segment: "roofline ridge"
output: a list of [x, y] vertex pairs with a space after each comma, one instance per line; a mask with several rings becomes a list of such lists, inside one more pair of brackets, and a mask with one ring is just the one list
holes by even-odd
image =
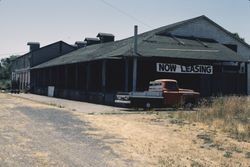
[[229, 35], [236, 40], [243, 44], [249, 48], [250, 48], [250, 45], [246, 42], [242, 40], [237, 37], [231, 32], [224, 28], [220, 25], [215, 22], [209, 18], [205, 16], [204, 18], [208, 21], [214, 25], [218, 28], [220, 29]]

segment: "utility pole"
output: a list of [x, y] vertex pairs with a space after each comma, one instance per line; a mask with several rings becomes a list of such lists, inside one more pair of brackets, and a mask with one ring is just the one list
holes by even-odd
[[138, 32], [138, 27], [136, 24], [134, 27], [134, 45], [133, 60], [133, 86], [132, 91], [134, 92], [136, 91], [137, 83], [137, 55], [138, 57], [137, 52], [137, 48], [138, 50], [137, 46]]

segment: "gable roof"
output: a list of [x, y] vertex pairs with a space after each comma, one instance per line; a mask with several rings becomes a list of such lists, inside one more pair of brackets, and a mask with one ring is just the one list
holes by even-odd
[[[166, 35], [166, 32], [183, 25], [201, 19], [209, 19], [204, 16], [194, 18], [165, 26], [143, 33], [138, 35], [138, 54], [142, 56], [153, 57], [167, 57], [171, 58], [194, 59], [214, 60], [221, 61], [246, 61], [235, 52], [221, 44], [215, 42], [207, 41], [202, 43], [202, 39], [175, 37], [170, 35]], [[88, 46], [69, 53], [60, 57], [51, 60], [33, 68], [43, 68], [53, 66], [61, 65], [70, 64], [89, 61], [101, 59], [114, 58], [125, 56], [133, 56], [133, 36], [119, 41], [105, 43]]]
[[250, 48], [250, 45], [238, 37], [236, 36], [235, 35], [224, 28], [207, 17], [203, 15], [202, 18], [206, 20], [223, 31], [230, 36], [244, 45], [249, 48]]
[[31, 54], [29, 53], [33, 53], [40, 52], [42, 50], [47, 49], [47, 48], [57, 44], [60, 43], [67, 45], [70, 47], [72, 47], [72, 49], [75, 48], [74, 46], [70, 45], [67, 43], [63, 41], [58, 41], [53, 43], [52, 43], [48, 45], [41, 47], [39, 49], [32, 51], [28, 51], [30, 52], [23, 54], [25, 55], [18, 56], [14, 61], [25, 56]]
[[[197, 21], [202, 19], [208, 21], [208, 22], [224, 32], [225, 33], [231, 37], [236, 40], [250, 49], [250, 45], [238, 37], [236, 36], [232, 33], [221, 26], [213, 21], [214, 20], [209, 19], [207, 16], [203, 15], [192, 19], [187, 20], [183, 22], [178, 22], [181, 23], [171, 28], [168, 28], [167, 31], [178, 28], [178, 27], [183, 26], [188, 23], [196, 22]], [[159, 33], [164, 33], [164, 31], [163, 31]]]

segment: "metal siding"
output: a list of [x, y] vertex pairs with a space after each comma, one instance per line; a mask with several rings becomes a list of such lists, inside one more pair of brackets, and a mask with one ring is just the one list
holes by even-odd
[[[194, 36], [206, 38], [212, 38], [216, 40], [221, 43], [226, 44], [234, 44], [238, 46], [238, 48], [237, 53], [247, 59], [250, 60], [250, 48], [244, 45], [240, 42], [234, 38], [230, 36], [217, 27], [212, 25], [212, 24], [205, 20], [198, 20], [200, 21], [193, 22], [189, 24], [187, 24], [172, 31], [170, 32], [176, 35]], [[250, 65], [248, 65], [248, 72], [247, 81], [248, 89], [247, 91], [249, 96], [250, 94]]]

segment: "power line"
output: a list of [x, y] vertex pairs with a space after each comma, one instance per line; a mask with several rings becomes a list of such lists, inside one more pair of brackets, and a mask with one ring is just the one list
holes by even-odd
[[131, 15], [128, 13], [120, 9], [108, 2], [104, 0], [100, 0], [101, 2], [112, 8], [122, 14], [130, 18], [131, 19], [136, 21], [140, 23], [149, 28], [153, 28], [153, 27], [137, 18], [135, 16]]

